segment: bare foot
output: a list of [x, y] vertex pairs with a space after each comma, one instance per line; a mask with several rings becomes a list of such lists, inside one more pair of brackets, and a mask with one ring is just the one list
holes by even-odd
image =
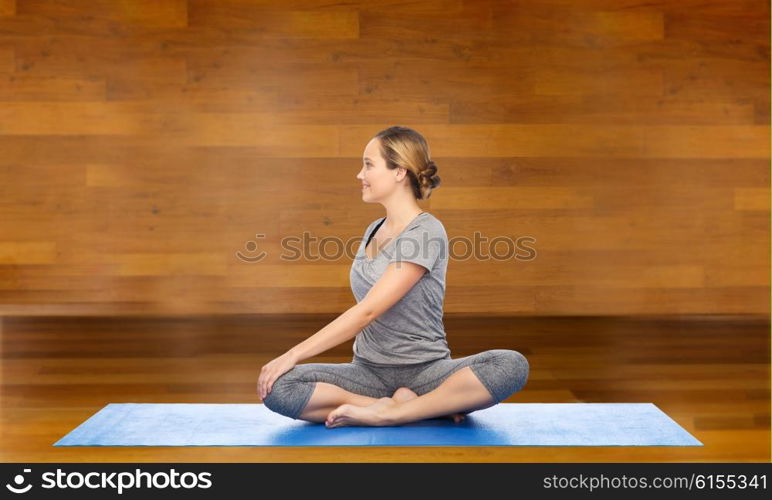
[[[407, 387], [402, 387], [397, 389], [391, 398], [394, 400], [401, 403], [418, 397], [418, 395]], [[464, 413], [454, 413], [454, 414], [443, 416], [443, 418], [450, 418], [456, 423], [462, 422], [465, 418], [466, 414]]]
[[[395, 405], [419, 397], [416, 393], [405, 387], [401, 387], [395, 392], [391, 398], [387, 397], [380, 398], [375, 402], [370, 405], [363, 407], [350, 404], [343, 404], [328, 414], [325, 423], [326, 427], [330, 428], [346, 426], [387, 426], [392, 424], [387, 415], [391, 412], [387, 411]], [[462, 422], [465, 419], [466, 413], [456, 413], [442, 417], [451, 419], [456, 423]]]
[[379, 399], [370, 405], [364, 407], [376, 411], [381, 410], [381, 409], [395, 405], [398, 401], [393, 398], [384, 397]]
[[332, 428], [346, 426], [386, 426], [392, 423], [386, 418], [384, 410], [397, 403], [390, 398], [383, 398], [369, 406], [361, 407], [350, 404], [343, 404], [331, 412], [327, 417], [325, 424], [327, 428]]

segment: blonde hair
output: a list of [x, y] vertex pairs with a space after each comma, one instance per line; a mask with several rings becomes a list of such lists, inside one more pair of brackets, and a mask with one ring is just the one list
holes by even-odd
[[399, 126], [392, 126], [377, 133], [374, 137], [379, 139], [381, 154], [386, 161], [386, 167], [393, 170], [401, 166], [407, 170], [414, 196], [418, 199], [426, 199], [430, 197], [432, 190], [439, 186], [441, 180], [437, 173], [437, 166], [430, 158], [430, 150], [424, 137], [419, 133], [411, 128]]

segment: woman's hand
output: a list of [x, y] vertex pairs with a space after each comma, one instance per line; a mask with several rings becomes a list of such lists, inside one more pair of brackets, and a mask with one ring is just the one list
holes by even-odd
[[293, 368], [297, 363], [297, 359], [293, 353], [289, 351], [284, 354], [272, 360], [262, 367], [258, 382], [258, 392], [262, 400], [270, 393], [275, 380], [285, 373]]

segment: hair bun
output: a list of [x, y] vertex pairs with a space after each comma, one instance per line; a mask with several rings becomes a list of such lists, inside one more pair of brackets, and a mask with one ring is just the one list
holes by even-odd
[[433, 177], [436, 173], [437, 169], [436, 165], [433, 160], [429, 160], [427, 163], [427, 167], [425, 168], [423, 172], [425, 177], [429, 178]]
[[436, 175], [437, 171], [437, 166], [433, 160], [428, 160], [426, 168], [419, 173], [419, 181], [422, 186], [432, 189], [436, 188], [440, 183], [440, 177]]

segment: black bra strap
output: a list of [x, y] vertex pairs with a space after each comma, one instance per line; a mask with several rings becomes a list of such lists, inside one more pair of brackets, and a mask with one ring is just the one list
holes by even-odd
[[371, 232], [369, 236], [365, 245], [365, 249], [368, 246], [375, 233], [377, 232], [378, 228], [382, 225], [385, 220], [385, 216], [375, 227]]

